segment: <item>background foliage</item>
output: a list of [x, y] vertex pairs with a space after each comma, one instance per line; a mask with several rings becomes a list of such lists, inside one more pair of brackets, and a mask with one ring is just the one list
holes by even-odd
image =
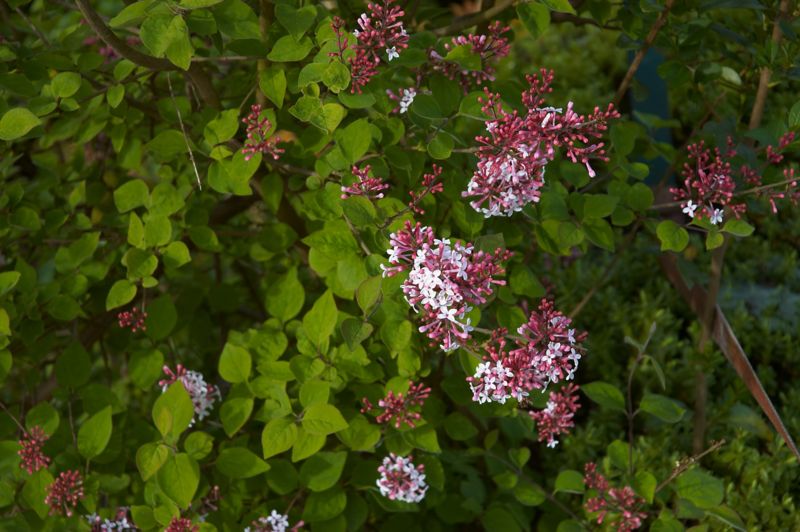
[[[131, 507], [131, 520], [143, 530], [162, 529], [180, 515], [206, 530], [238, 530], [275, 509], [313, 530], [412, 529], [563, 530], [611, 527], [584, 510], [583, 465], [594, 461], [615, 486], [630, 485], [645, 501], [646, 527], [654, 530], [797, 529], [798, 460], [766, 421], [753, 397], [714, 343], [703, 341], [703, 324], [660, 271], [659, 256], [678, 252], [683, 276], [702, 285], [711, 282], [712, 228], [689, 225], [678, 209], [652, 208], [672, 200], [665, 190], [674, 172], [654, 176], [652, 167], [681, 168], [685, 144], [703, 138], [722, 147], [730, 134], [744, 145], [771, 145], [800, 122], [797, 94], [797, 25], [791, 3], [702, 1], [672, 2], [494, 2], [494, 11], [454, 18], [450, 8], [426, 1], [405, 4], [410, 46], [356, 94], [350, 91], [350, 74], [337, 59], [331, 16], [340, 15], [351, 32], [365, 7], [356, 1], [300, 4], [226, 0], [56, 2], [9, 0], [1, 4], [0, 98], [0, 400], [0, 528], [11, 530], [89, 529], [84, 514], [114, 515], [118, 507]], [[445, 354], [420, 333], [395, 277], [381, 277], [389, 235], [409, 218], [433, 227], [438, 235], [511, 250], [506, 284], [476, 315], [482, 325], [516, 328], [547, 292], [589, 337], [577, 379], [584, 392], [573, 431], [553, 450], [538, 442], [534, 423], [513, 405], [474, 404], [465, 380], [477, 363], [463, 350]], [[476, 86], [466, 91], [445, 76], [427, 72], [409, 113], [399, 114], [387, 91], [414, 85], [416, 71], [456, 33], [485, 30], [491, 19], [510, 25], [511, 54], [498, 62], [491, 88], [516, 107], [526, 74], [551, 67], [556, 73], [551, 105], [588, 111], [613, 100], [630, 62], [661, 16], [665, 24], [650, 41], [665, 56], [657, 73], [667, 84], [671, 105], [661, 116], [636, 110], [647, 89], [635, 80], [608, 134], [610, 159], [591, 181], [581, 166], [557, 159], [549, 165], [542, 201], [509, 218], [482, 218], [461, 196], [475, 167], [474, 136], [485, 131]], [[800, 433], [800, 391], [797, 387], [800, 302], [799, 221], [788, 202], [774, 215], [764, 200], [749, 207], [746, 227], [726, 226], [727, 254], [718, 301], [791, 434]], [[418, 506], [387, 500], [375, 488], [378, 464], [391, 451], [424, 463], [430, 490]], [[397, 429], [361, 412], [361, 400], [404, 390], [410, 378], [433, 388], [417, 427]], [[198, 370], [222, 397], [202, 420], [179, 384], [162, 394], [163, 365]], [[245, 159], [243, 119], [256, 101], [263, 105], [285, 154]], [[45, 500], [51, 481], [64, 470], [80, 470], [86, 494], [73, 516], [50, 515]], [[367, 163], [392, 186], [384, 199], [340, 198], [342, 184], [352, 183], [351, 165]], [[19, 440], [35, 425], [44, 429], [50, 465], [30, 475], [20, 467]], [[404, 207], [433, 163], [443, 166], [444, 192], [423, 199], [424, 215]], [[698, 373], [705, 378], [703, 447], [726, 440], [684, 471], [675, 464], [697, 453]], [[752, 122], [763, 67], [773, 71], [762, 119]], [[118, 313], [146, 310], [142, 331], [119, 326]], [[222, 499], [209, 503], [215, 485]], [[640, 410], [629, 427], [626, 413]], [[773, 38], [776, 16], [782, 36]]]

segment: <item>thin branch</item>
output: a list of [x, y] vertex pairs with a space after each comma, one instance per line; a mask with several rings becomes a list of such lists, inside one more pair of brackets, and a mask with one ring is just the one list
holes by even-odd
[[[758, 128], [762, 120], [768, 92], [771, 73], [770, 67], [765, 66], [761, 68], [759, 83], [752, 110], [749, 125], [750, 130]], [[789, 0], [782, 0], [779, 7], [779, 12], [773, 23], [772, 40], [773, 46], [777, 46], [781, 39], [782, 35], [779, 22], [781, 18], [787, 14], [789, 5]]]
[[674, 0], [667, 0], [662, 11], [651, 28], [642, 45], [630, 65], [617, 91], [613, 101], [615, 106], [619, 106], [620, 102], [627, 91], [632, 81], [634, 76], [641, 64], [647, 51], [651, 47], [657, 36], [661, 28], [665, 25], [670, 11], [674, 3]]
[[20, 8], [17, 5], [14, 9], [19, 16], [27, 23], [42, 42], [44, 44], [49, 48], [51, 44], [44, 34], [40, 31], [38, 27], [34, 24]]
[[200, 177], [196, 162], [193, 154], [182, 118], [180, 110], [175, 100], [174, 94], [172, 86], [170, 73], [168, 71], [167, 78], [171, 100], [176, 111], [178, 120], [189, 155], [189, 157], [193, 167], [199, 189], [202, 190], [202, 186]]
[[[74, 0], [77, 6], [86, 21], [96, 34], [119, 55], [139, 65], [157, 71], [163, 71], [182, 70], [167, 59], [158, 58], [145, 54], [130, 46], [113, 32], [105, 23], [98, 13], [93, 10], [88, 0]], [[210, 79], [198, 64], [191, 64], [186, 74], [197, 88], [199, 93], [206, 104], [217, 109], [220, 104], [218, 95], [214, 89]]]
[[438, 36], [444, 36], [459, 32], [466, 28], [477, 25], [495, 18], [504, 10], [512, 6], [515, 0], [500, 0], [495, 5], [484, 11], [465, 17], [457, 19], [448, 26], [434, 30], [434, 34]]
[[717, 450], [727, 442], [723, 439], [718, 441], [712, 442], [711, 446], [705, 450], [699, 453], [681, 460], [673, 470], [668, 478], [661, 482], [655, 489], [655, 493], [657, 493], [690, 467], [707, 455]]

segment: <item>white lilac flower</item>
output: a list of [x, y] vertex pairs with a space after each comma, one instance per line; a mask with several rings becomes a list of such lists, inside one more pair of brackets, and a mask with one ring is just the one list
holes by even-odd
[[412, 462], [412, 457], [401, 457], [391, 453], [383, 461], [377, 471], [382, 475], [376, 482], [382, 496], [395, 500], [410, 503], [418, 503], [423, 500], [428, 489], [425, 479], [424, 465], [415, 466]]
[[713, 225], [717, 225], [723, 222], [723, 212], [721, 209], [717, 209], [715, 208], [712, 213], [711, 217], [710, 218], [710, 223]]
[[391, 61], [396, 58], [399, 58], [399, 53], [396, 48], [394, 46], [390, 48], [385, 49], [388, 56], [388, 61]]
[[693, 203], [691, 200], [688, 200], [686, 204], [683, 207], [682, 212], [686, 214], [691, 218], [694, 218], [698, 205]]

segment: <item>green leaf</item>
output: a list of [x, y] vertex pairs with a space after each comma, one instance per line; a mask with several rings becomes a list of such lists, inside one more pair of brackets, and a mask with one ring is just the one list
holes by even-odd
[[112, 428], [112, 416], [111, 407], [107, 406], [92, 416], [80, 427], [77, 437], [77, 443], [78, 449], [82, 456], [88, 459], [98, 456], [106, 447], [111, 436]]
[[225, 345], [221, 354], [218, 367], [220, 375], [228, 382], [233, 383], [238, 383], [247, 381], [250, 377], [252, 362], [249, 352], [243, 348], [232, 344], [228, 341]]
[[181, 7], [189, 10], [203, 8], [212, 6], [220, 3], [224, 0], [180, 0], [180, 5]]
[[731, 234], [735, 236], [744, 237], [751, 235], [754, 231], [754, 227], [745, 221], [737, 219], [731, 219], [726, 222], [722, 228], [722, 231]]
[[167, 338], [173, 330], [177, 322], [178, 317], [176, 308], [169, 294], [164, 294], [151, 302], [147, 307], [148, 316], [145, 321], [147, 336], [154, 340], [161, 340]]
[[60, 423], [60, 418], [58, 413], [53, 406], [46, 402], [41, 402], [29, 410], [25, 418], [25, 427], [29, 430], [35, 426], [39, 426], [48, 436], [52, 436], [57, 429]]
[[791, 108], [788, 115], [788, 127], [793, 128], [800, 126], [800, 100], [799, 102], [794, 103]]
[[178, 15], [171, 16], [161, 14], [148, 17], [143, 23], [140, 30], [140, 39], [155, 57], [162, 57], [166, 56], [169, 61], [184, 70], [188, 70], [194, 50], [189, 37], [188, 28], [182, 16]]
[[447, 434], [450, 438], [456, 441], [463, 441], [474, 437], [478, 434], [478, 430], [466, 416], [458, 412], [453, 412], [444, 420], [444, 427]]
[[592, 218], [603, 218], [609, 216], [614, 210], [619, 200], [618, 197], [602, 194], [587, 194], [583, 196], [584, 200], [583, 209], [583, 219]]
[[81, 82], [81, 76], [74, 72], [63, 72], [56, 75], [52, 80], [51, 85], [54, 96], [61, 98], [68, 98], [74, 95], [79, 90]]
[[653, 204], [654, 196], [651, 188], [643, 183], [636, 183], [630, 187], [630, 188], [625, 195], [625, 204], [633, 210], [636, 211], [643, 211], [649, 208]]
[[277, 108], [281, 108], [283, 104], [287, 83], [284, 69], [279, 66], [271, 66], [259, 74], [259, 86], [264, 94]]
[[636, 475], [633, 486], [637, 494], [641, 495], [649, 504], [653, 502], [657, 485], [656, 477], [652, 473], [645, 471], [639, 471]]
[[584, 221], [581, 227], [587, 239], [596, 245], [602, 248], [613, 252], [615, 248], [614, 233], [612, 228], [606, 220], [598, 218], [589, 218]]
[[44, 501], [49, 492], [48, 488], [53, 483], [54, 479], [51, 473], [46, 469], [41, 469], [26, 479], [21, 491], [22, 500], [26, 503], [28, 507], [34, 510], [40, 519], [45, 519], [48, 515], [50, 508]]
[[536, 38], [544, 34], [550, 26], [550, 13], [546, 6], [533, 2], [518, 4], [516, 8], [517, 14], [520, 20], [529, 32], [532, 37]]
[[312, 379], [307, 381], [301, 386], [299, 396], [301, 405], [306, 408], [314, 404], [320, 403], [325, 404], [328, 400], [330, 392], [330, 384], [324, 381], [316, 380]]
[[555, 482], [555, 492], [575, 493], [578, 494], [584, 493], [585, 489], [583, 479], [583, 475], [577, 471], [571, 470], [564, 470], [559, 473]]
[[302, 427], [298, 429], [297, 438], [292, 448], [292, 454], [291, 456], [292, 462], [303, 460], [315, 454], [325, 445], [327, 437], [325, 435], [311, 434], [307, 433]]
[[349, 86], [351, 78], [350, 69], [339, 61], [332, 61], [325, 69], [322, 76], [322, 81], [333, 93], [337, 94]]
[[371, 423], [363, 416], [358, 415], [352, 419], [347, 429], [340, 432], [337, 435], [348, 447], [355, 451], [369, 451], [373, 449], [380, 439], [381, 435], [381, 431], [376, 425]]
[[165, 439], [176, 441], [182, 432], [186, 430], [194, 417], [194, 407], [190, 396], [181, 382], [177, 381], [169, 386], [167, 390], [155, 402], [152, 411], [152, 417], [156, 427]]
[[164, 356], [160, 351], [153, 349], [135, 352], [130, 359], [129, 366], [129, 372], [131, 380], [137, 387], [144, 390], [152, 387], [161, 375], [164, 361]]
[[47, 309], [48, 313], [56, 319], [62, 321], [73, 321], [81, 312], [81, 308], [75, 299], [65, 294], [59, 294], [48, 303]]
[[304, 288], [298, 279], [296, 268], [291, 268], [283, 275], [277, 278], [274, 282], [270, 283], [266, 291], [265, 306], [269, 313], [283, 322], [287, 322], [296, 316], [303, 307], [305, 299], [305, 293]]
[[225, 142], [234, 137], [239, 127], [239, 111], [236, 109], [222, 111], [217, 117], [206, 124], [204, 131], [204, 136], [207, 142], [212, 145], [216, 145]]
[[436, 134], [427, 147], [427, 151], [432, 158], [441, 160], [449, 158], [454, 147], [454, 142], [452, 138], [448, 133], [441, 132]]
[[220, 410], [220, 416], [225, 432], [229, 437], [235, 434], [248, 420], [253, 410], [254, 402], [252, 398], [246, 397], [237, 397], [226, 400], [223, 404]]
[[170, 457], [160, 469], [157, 474], [158, 485], [164, 493], [182, 509], [187, 509], [190, 505], [199, 484], [199, 468], [197, 463], [186, 454], [179, 453]]
[[473, 47], [470, 45], [453, 46], [443, 59], [450, 62], [455, 62], [462, 70], [471, 71], [480, 71], [482, 68], [481, 56], [473, 51]]
[[165, 265], [171, 268], [177, 268], [191, 261], [189, 250], [185, 243], [178, 241], [170, 243], [162, 252], [163, 261]]
[[305, 522], [313, 523], [325, 521], [332, 519], [342, 513], [347, 505], [347, 496], [343, 490], [337, 486], [326, 491], [313, 493], [306, 499], [303, 511], [302, 518]]
[[334, 486], [341, 476], [347, 457], [347, 453], [343, 451], [339, 452], [321, 452], [317, 453], [304, 462], [300, 470], [300, 480], [303, 485], [307, 487], [313, 492], [319, 492], [324, 491]]
[[152, 4], [152, 0], [141, 0], [126, 6], [115, 16], [109, 21], [109, 26], [116, 28], [123, 27], [129, 25], [137, 24], [146, 17], [148, 7]]
[[288, 450], [294, 445], [298, 434], [297, 426], [292, 419], [286, 417], [271, 420], [265, 427], [262, 433], [262, 439], [263, 457], [266, 459]]
[[248, 478], [256, 476], [269, 470], [268, 464], [263, 460], [246, 448], [240, 447], [233, 447], [222, 450], [217, 458], [216, 465], [217, 469], [226, 476], [231, 478], [238, 479]]
[[371, 140], [371, 129], [366, 119], [360, 119], [351, 123], [345, 128], [337, 132], [337, 142], [349, 164], [355, 164], [368, 150]]
[[0, 273], [0, 296], [4, 295], [14, 288], [20, 280], [21, 274], [16, 271], [8, 271]]
[[57, 360], [55, 366], [56, 376], [60, 385], [74, 389], [78, 388], [87, 382], [91, 375], [91, 361], [89, 355], [80, 342], [72, 342], [60, 355]]
[[307, 36], [297, 40], [289, 34], [278, 39], [275, 43], [266, 58], [274, 62], [291, 62], [300, 61], [306, 57], [313, 47], [312, 41]]
[[316, 403], [309, 406], [305, 411], [303, 418], [302, 425], [305, 431], [312, 435], [328, 435], [346, 429], [349, 425], [335, 405]]
[[148, 219], [144, 227], [144, 242], [146, 247], [150, 247], [163, 246], [169, 243], [172, 235], [172, 226], [170, 220], [165, 216], [155, 216], [151, 215]]
[[122, 279], [115, 282], [110, 289], [106, 299], [106, 310], [111, 310], [127, 304], [136, 296], [137, 290], [137, 286], [125, 279]]
[[377, 216], [376, 210], [371, 201], [364, 197], [360, 196], [351, 196], [342, 202], [342, 208], [344, 213], [351, 222], [357, 227], [366, 227], [373, 223]]
[[329, 289], [315, 302], [311, 309], [303, 318], [303, 327], [310, 341], [318, 347], [328, 340], [333, 332], [337, 321], [338, 311], [332, 293]]
[[210, 454], [213, 449], [213, 439], [208, 433], [197, 431], [189, 434], [184, 441], [184, 449], [191, 458], [195, 460], [201, 460]]
[[316, 11], [313, 6], [308, 6], [298, 9], [286, 4], [277, 4], [275, 7], [275, 16], [280, 24], [296, 39], [300, 39], [312, 25], [316, 18]]
[[27, 109], [18, 107], [19, 108], [13, 108], [7, 111], [0, 120], [0, 140], [11, 141], [21, 137], [25, 135], [35, 127], [41, 124], [41, 120]]
[[356, 291], [356, 299], [359, 306], [365, 315], [379, 302], [382, 296], [382, 277], [378, 276], [369, 277], [360, 284]]
[[719, 505], [723, 501], [724, 495], [724, 487], [722, 481], [705, 472], [698, 469], [692, 469], [681, 474], [676, 480], [675, 485], [675, 489], [680, 497], [689, 501], [699, 508], [705, 509], [712, 508]]
[[610, 409], [624, 411], [625, 409], [625, 401], [622, 392], [616, 387], [608, 383], [600, 381], [595, 381], [581, 386], [581, 390], [586, 394], [589, 399], [602, 406]]
[[522, 504], [526, 506], [537, 506], [542, 504], [546, 499], [546, 495], [542, 489], [537, 486], [524, 481], [519, 481], [513, 490], [515, 498]]
[[568, 0], [539, 0], [551, 10], [554, 11], [563, 12], [573, 14], [577, 14], [575, 10]]
[[145, 182], [139, 179], [134, 179], [123, 184], [114, 191], [114, 202], [117, 209], [120, 213], [124, 213], [141, 206], [147, 205], [150, 200], [149, 190]]
[[154, 476], [167, 460], [169, 456], [169, 449], [166, 445], [159, 443], [148, 443], [143, 445], [137, 450], [136, 457], [136, 464], [142, 478], [145, 481]]
[[685, 409], [676, 401], [670, 398], [661, 395], [647, 393], [640, 402], [640, 410], [651, 414], [668, 423], [676, 423], [682, 419]]
[[688, 244], [689, 240], [688, 232], [684, 228], [679, 226], [674, 222], [670, 220], [663, 220], [657, 227], [657, 235], [661, 243], [661, 250], [666, 251], [668, 250], [678, 252], [682, 251]]
[[736, 511], [729, 507], [720, 505], [714, 508], [707, 509], [705, 514], [712, 516], [733, 529], [741, 532], [745, 532], [748, 530], [746, 525]]

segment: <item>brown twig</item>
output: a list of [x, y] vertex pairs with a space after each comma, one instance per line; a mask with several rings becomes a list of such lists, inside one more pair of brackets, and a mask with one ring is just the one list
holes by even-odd
[[705, 450], [694, 455], [680, 460], [677, 465], [673, 470], [668, 478], [661, 482], [655, 489], [655, 493], [657, 493], [690, 467], [707, 455], [717, 450], [727, 442], [723, 439], [718, 441], [712, 442], [711, 446]]
[[192, 149], [186, 131], [180, 110], [175, 100], [174, 94], [171, 82], [171, 77], [169, 72], [167, 72], [167, 79], [169, 91], [172, 103], [175, 109], [180, 127], [195, 175], [199, 190], [202, 190], [202, 183]]
[[51, 44], [44, 34], [40, 31], [38, 27], [30, 20], [20, 7], [15, 6], [15, 12], [30, 26], [33, 31], [46, 47], [50, 49]]
[[[167, 59], [158, 58], [145, 54], [130, 46], [120, 38], [108, 27], [100, 16], [91, 6], [89, 0], [74, 0], [77, 6], [86, 21], [96, 34], [119, 55], [143, 67], [156, 71], [164, 71], [181, 70]], [[220, 105], [219, 98], [214, 89], [210, 79], [198, 64], [191, 64], [186, 74], [195, 86], [206, 104], [217, 109]]]
[[666, 22], [670, 11], [674, 3], [674, 0], [667, 0], [664, 7], [646, 37], [641, 47], [635, 56], [618, 88], [613, 101], [615, 106], [619, 106], [620, 102], [627, 91], [632, 81], [634, 76], [641, 64], [647, 51], [653, 44], [659, 32]]
[[[771, 69], [767, 66], [761, 67], [759, 83], [750, 117], [749, 128], [751, 130], [758, 128], [762, 120], [768, 92], [771, 73]], [[779, 6], [779, 11], [773, 23], [772, 40], [773, 45], [777, 46], [781, 39], [782, 35], [779, 22], [781, 18], [787, 14], [789, 6], [789, 0], [782, 0]]]

